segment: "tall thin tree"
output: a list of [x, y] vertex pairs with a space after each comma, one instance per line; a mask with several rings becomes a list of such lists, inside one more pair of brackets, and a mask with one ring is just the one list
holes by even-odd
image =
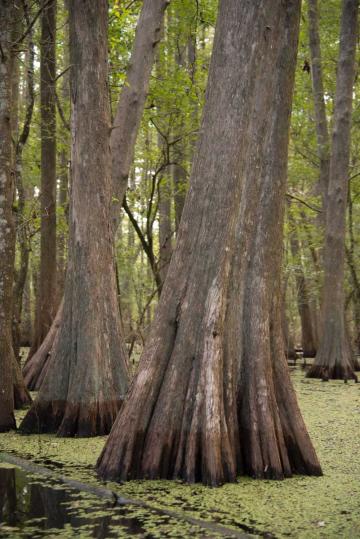
[[56, 67], [56, 0], [52, 0], [43, 6], [41, 17], [41, 37], [40, 50], [41, 54], [40, 73], [40, 103], [41, 125], [41, 185], [40, 200], [41, 212], [40, 267], [37, 291], [35, 329], [32, 345], [29, 353], [30, 357], [34, 354], [41, 344], [50, 328], [55, 315], [57, 306], [56, 287], [56, 156], [56, 112], [55, 89]]
[[326, 379], [332, 378], [339, 379], [357, 378], [354, 371], [347, 331], [345, 325], [345, 316], [344, 311], [345, 303], [344, 280], [345, 244], [346, 228], [346, 211], [348, 195], [350, 143], [353, 87], [355, 74], [355, 58], [357, 38], [358, 12], [359, 0], [343, 0], [340, 34], [340, 44], [336, 88], [330, 171], [327, 199], [324, 262], [325, 278], [324, 283], [322, 312], [323, 324], [319, 347], [315, 361], [307, 376]]

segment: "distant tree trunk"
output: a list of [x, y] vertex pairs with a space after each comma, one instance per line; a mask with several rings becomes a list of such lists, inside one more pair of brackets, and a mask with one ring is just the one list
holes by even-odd
[[[24, 290], [27, 278], [29, 262], [30, 244], [28, 234], [28, 228], [25, 218], [25, 208], [29, 193], [29, 189], [25, 188], [23, 180], [23, 150], [28, 138], [30, 131], [32, 119], [35, 98], [34, 89], [34, 63], [35, 53], [32, 32], [30, 29], [28, 41], [28, 49], [26, 71], [26, 87], [25, 110], [25, 118], [21, 133], [17, 139], [15, 150], [15, 173], [17, 194], [18, 198], [17, 213], [17, 237], [20, 254], [19, 268], [16, 277], [14, 289], [13, 332], [13, 338], [14, 350], [16, 358], [20, 357], [22, 311]], [[30, 24], [29, 15], [26, 7], [24, 7], [26, 24]]]
[[[67, 255], [67, 232], [64, 228], [64, 225], [67, 220], [68, 206], [69, 174], [69, 152], [67, 144], [63, 144], [59, 156], [59, 169], [58, 204], [62, 212], [63, 227], [58, 231], [57, 244], [57, 297], [58, 299], [57, 306], [59, 306], [63, 297], [65, 282]], [[63, 104], [69, 102], [70, 97], [69, 92], [70, 87], [69, 74], [69, 70], [62, 75], [61, 94]], [[67, 68], [69, 64], [69, 52], [68, 48], [69, 44], [68, 23], [65, 29], [65, 43], [63, 55], [63, 65]], [[68, 141], [68, 124], [63, 131], [63, 137]], [[69, 12], [68, 1], [70, 0], [65, 0], [64, 5], [66, 12]]]
[[14, 177], [12, 171], [11, 111], [12, 109], [11, 94], [12, 74], [11, 70], [12, 60], [11, 32], [15, 17], [14, 0], [3, 0], [0, 5], [0, 41], [1, 45], [0, 62], [1, 73], [0, 84], [0, 374], [0, 431], [6, 431], [16, 427], [14, 412], [13, 376], [12, 365], [15, 361], [12, 345], [12, 292], [14, 272], [15, 246], [15, 230], [12, 212], [14, 189]]
[[311, 309], [307, 283], [302, 266], [300, 256], [300, 250], [299, 241], [297, 237], [295, 227], [290, 236], [290, 245], [292, 254], [296, 265], [295, 274], [296, 288], [298, 308], [301, 323], [302, 345], [304, 357], [315, 357], [317, 348], [316, 337], [313, 327], [313, 318]]
[[30, 357], [34, 354], [41, 344], [50, 328], [56, 312], [56, 304], [57, 300], [56, 293], [56, 113], [55, 90], [56, 64], [56, 0], [52, 0], [44, 6], [41, 16], [41, 41], [40, 48], [41, 54], [40, 77], [41, 146], [41, 228], [39, 277], [36, 306], [35, 325], [35, 333], [31, 349], [29, 353]]
[[40, 347], [36, 352], [26, 363], [23, 369], [24, 380], [27, 387], [30, 391], [37, 391], [39, 390], [44, 379], [49, 365], [52, 350], [56, 338], [58, 334], [58, 330], [61, 324], [63, 309], [63, 301], [62, 301], [57, 312], [57, 314], [49, 331]]
[[172, 252], [172, 239], [171, 216], [171, 188], [169, 178], [166, 173], [160, 180], [159, 191], [159, 260], [158, 265], [162, 284], [164, 283], [171, 258]]
[[296, 355], [293, 335], [289, 332], [289, 324], [286, 311], [286, 293], [287, 283], [286, 280], [282, 288], [282, 299], [281, 304], [282, 316], [281, 320], [284, 345], [285, 355], [287, 359], [295, 359]]
[[[163, 15], [170, 0], [145, 0], [143, 5], [138, 23], [126, 81], [122, 90], [115, 118], [111, 132], [110, 140], [112, 167], [112, 180], [113, 188], [112, 211], [114, 237], [117, 227], [122, 203], [127, 186], [128, 177], [133, 159], [136, 138], [140, 124], [148, 90], [151, 72], [155, 56], [156, 46], [160, 38]], [[45, 347], [42, 355], [37, 356], [45, 365], [46, 357], [50, 351]]]
[[353, 368], [350, 347], [345, 326], [344, 306], [345, 302], [344, 277], [346, 218], [346, 210], [348, 194], [348, 169], [349, 165], [352, 98], [355, 70], [355, 56], [357, 37], [358, 0], [343, 0], [340, 36], [340, 46], [336, 90], [329, 186], [327, 202], [324, 261], [324, 267], [325, 273], [323, 299], [323, 329], [316, 359], [308, 374], [309, 377], [328, 379], [341, 379], [356, 378]]
[[22, 314], [21, 318], [20, 335], [20, 343], [22, 347], [28, 347], [31, 345], [32, 337], [32, 324], [31, 301], [31, 289], [30, 276], [28, 272], [25, 285], [23, 297]]
[[20, 427], [23, 432], [56, 432], [58, 436], [83, 436], [102, 435], [109, 432], [120, 407], [128, 386], [127, 354], [123, 337], [121, 334], [113, 251], [113, 232], [111, 226], [111, 208], [112, 188], [111, 183], [109, 134], [110, 116], [107, 83], [108, 72], [107, 43], [107, 0], [88, 0], [81, 2], [70, 2], [70, 47], [72, 123], [72, 180], [69, 225], [69, 253], [66, 277], [62, 322], [53, 347], [49, 365], [37, 398]]
[[[352, 287], [352, 297], [354, 317], [355, 326], [354, 331], [354, 342], [356, 355], [360, 355], [360, 280], [357, 272], [356, 263], [354, 257], [355, 244], [353, 212], [353, 201], [350, 194], [348, 201], [348, 216], [349, 248], [345, 247], [346, 260], [350, 271], [350, 280]], [[354, 370], [360, 370], [360, 359], [354, 356]]]
[[121, 207], [127, 187], [128, 177], [133, 159], [136, 139], [148, 91], [151, 72], [154, 63], [157, 44], [161, 37], [162, 24], [165, 10], [171, 0], [144, 0], [138, 23], [129, 66], [125, 83], [123, 87], [118, 105], [110, 140], [111, 148], [113, 189], [116, 200], [113, 205], [114, 229], [116, 230]]
[[322, 198], [322, 205], [323, 211], [321, 215], [323, 220], [323, 224], [325, 224], [325, 219], [330, 168], [330, 140], [328, 130], [324, 92], [320, 39], [319, 28], [318, 0], [308, 0], [309, 39], [311, 59], [311, 70], [315, 117], [318, 151], [320, 162], [319, 190]]
[[98, 471], [103, 477], [116, 479], [174, 477], [216, 485], [226, 481], [235, 481], [239, 472], [257, 477], [280, 478], [296, 473], [320, 474], [321, 470], [298, 408], [287, 369], [281, 332], [280, 307], [272, 315], [272, 300], [279, 286], [282, 222], [285, 190], [288, 135], [300, 11], [300, 0], [253, 1], [221, 0], [220, 4], [200, 138], [177, 240], [153, 325], [143, 353], [139, 370], [98, 462]]

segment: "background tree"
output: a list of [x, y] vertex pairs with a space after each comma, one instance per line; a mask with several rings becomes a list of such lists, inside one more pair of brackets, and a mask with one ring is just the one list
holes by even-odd
[[15, 250], [15, 231], [12, 213], [12, 209], [14, 185], [14, 177], [12, 169], [11, 144], [11, 106], [12, 74], [11, 70], [12, 64], [12, 37], [11, 32], [15, 18], [14, 2], [4, 0], [0, 6], [0, 39], [1, 47], [0, 62], [2, 75], [0, 82], [0, 212], [0, 311], [0, 369], [1, 373], [0, 384], [0, 431], [8, 430], [15, 427], [14, 408], [13, 379], [12, 364], [15, 360], [12, 345], [11, 327], [12, 323], [12, 292]]
[[340, 35], [340, 47], [337, 77], [333, 132], [327, 205], [324, 259], [325, 276], [323, 308], [323, 329], [320, 344], [315, 363], [308, 373], [308, 377], [333, 378], [356, 378], [353, 367], [344, 314], [345, 310], [344, 277], [346, 220], [346, 209], [348, 197], [348, 169], [349, 165], [352, 97], [355, 72], [355, 58], [357, 35], [358, 8], [359, 4], [357, 0], [343, 0], [343, 6]]
[[40, 196], [41, 224], [40, 262], [35, 321], [35, 332], [30, 352], [30, 356], [35, 352], [44, 339], [51, 325], [56, 312], [57, 305], [56, 284], [56, 114], [55, 91], [56, 67], [56, 0], [52, 0], [43, 6], [41, 16], [41, 45], [40, 90], [41, 99], [40, 103], [41, 125], [41, 192]]

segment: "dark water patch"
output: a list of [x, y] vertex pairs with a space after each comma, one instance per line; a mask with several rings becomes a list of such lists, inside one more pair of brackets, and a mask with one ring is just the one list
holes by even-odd
[[130, 537], [135, 536], [153, 539], [160, 537], [199, 538], [240, 537], [236, 531], [221, 529], [214, 529], [215, 525], [204, 522], [202, 526], [195, 522], [184, 521], [167, 512], [128, 503], [118, 506], [123, 503], [121, 498], [105, 499], [98, 495], [73, 488], [50, 477], [26, 472], [13, 465], [0, 463], [0, 537], [27, 538], [59, 537], [63, 538], [74, 537], [85, 538], [90, 537], [103, 538]]
[[17, 468], [0, 465], [0, 537], [40, 537], [55, 536], [64, 537], [80, 535], [99, 538], [144, 535], [147, 531], [142, 525], [140, 518], [132, 516], [130, 511], [128, 515], [122, 511], [112, 508], [110, 504], [88, 494], [84, 495], [73, 489], [54, 484], [48, 479], [32, 476]]

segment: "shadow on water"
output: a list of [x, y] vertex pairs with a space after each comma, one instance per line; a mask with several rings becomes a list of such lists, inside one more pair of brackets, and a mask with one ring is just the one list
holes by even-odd
[[[63, 487], [37, 476], [32, 476], [17, 468], [0, 465], [0, 537], [47, 537], [51, 536], [68, 537], [75, 536], [103, 538], [108, 537], [121, 537], [141, 535], [145, 535], [145, 530], [140, 520], [131, 514], [128, 508], [121, 507], [113, 508], [110, 503], [88, 494], [81, 493], [73, 489]], [[145, 537], [152, 537], [147, 532]]]

